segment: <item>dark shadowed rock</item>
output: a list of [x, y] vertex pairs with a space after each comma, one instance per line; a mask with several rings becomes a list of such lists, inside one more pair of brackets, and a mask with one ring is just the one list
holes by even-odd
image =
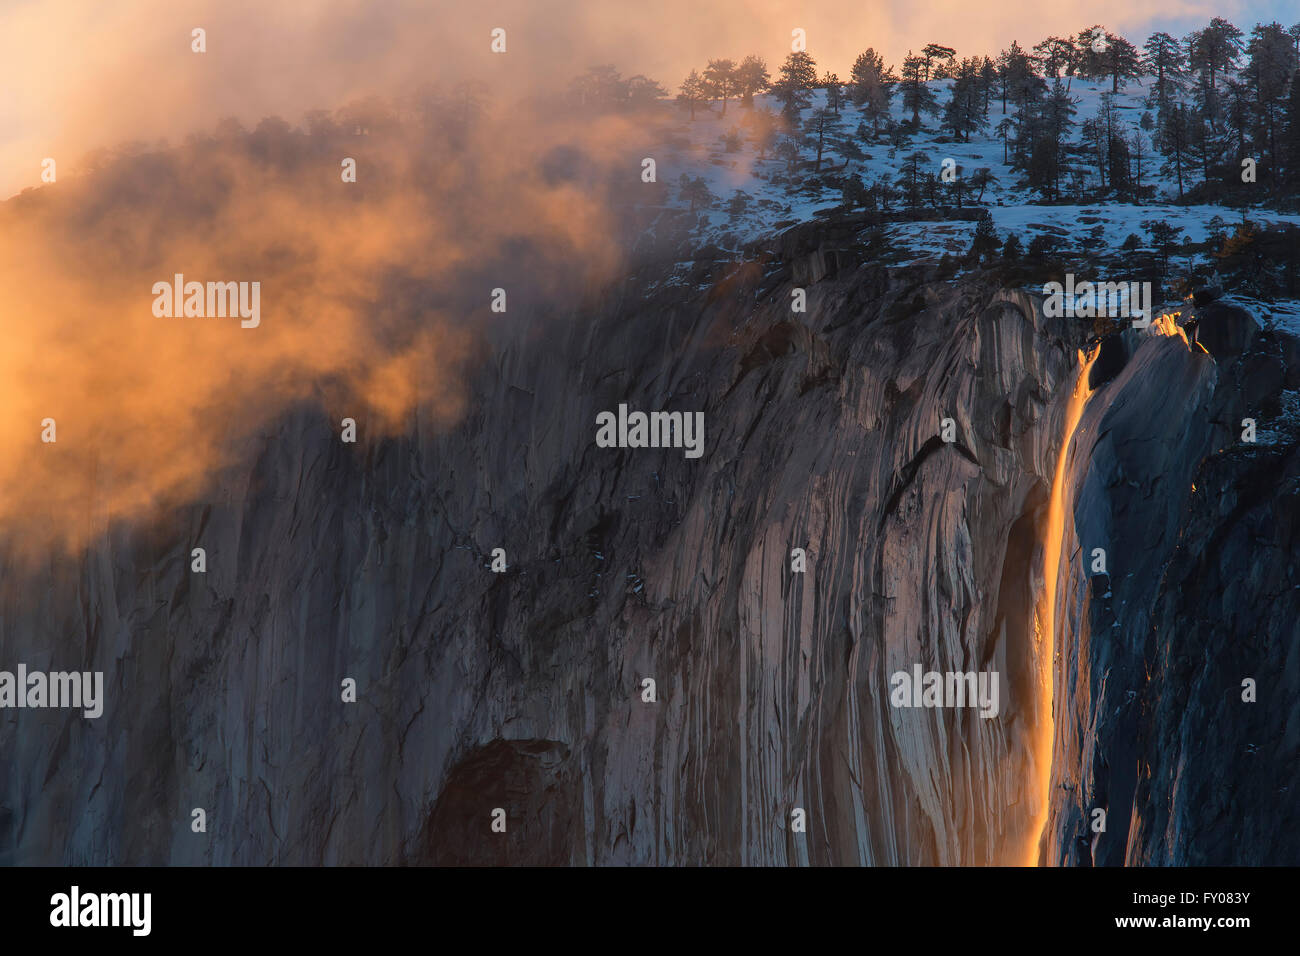
[[1123, 368], [1128, 359], [1128, 348], [1127, 341], [1120, 333], [1113, 333], [1102, 338], [1099, 353], [1090, 370], [1089, 387], [1095, 389], [1116, 377]]
[[1290, 389], [1300, 389], [1300, 338], [1286, 332], [1274, 332], [1285, 369], [1285, 388]]
[[[498, 739], [472, 749], [452, 767], [431, 811], [420, 840], [419, 852], [405, 862], [416, 864], [453, 865], [518, 865], [549, 866], [585, 863], [582, 823], [579, 816], [582, 805], [581, 781], [563, 743], [543, 740]], [[503, 810], [499, 829], [493, 830], [494, 811]]]
[[1212, 355], [1219, 357], [1229, 357], [1239, 355], [1246, 351], [1260, 327], [1253, 314], [1243, 307], [1219, 299], [1196, 309], [1196, 341]]
[[1216, 300], [1222, 296], [1223, 292], [1222, 288], [1216, 285], [1211, 286], [1206, 286], [1196, 289], [1193, 293], [1193, 305], [1200, 307]]

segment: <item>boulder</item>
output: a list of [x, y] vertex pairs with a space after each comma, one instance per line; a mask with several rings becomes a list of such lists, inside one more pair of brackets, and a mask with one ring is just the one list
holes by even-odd
[[1216, 358], [1239, 355], [1247, 351], [1260, 326], [1253, 314], [1244, 307], [1221, 300], [1216, 300], [1196, 309], [1196, 321], [1195, 340]]

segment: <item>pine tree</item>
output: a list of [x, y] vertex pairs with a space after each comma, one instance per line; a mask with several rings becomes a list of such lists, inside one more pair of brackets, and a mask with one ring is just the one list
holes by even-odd
[[997, 177], [993, 175], [991, 168], [986, 167], [982, 167], [977, 169], [971, 178], [970, 185], [972, 189], [979, 189], [975, 202], [978, 203], [982, 202], [984, 193], [988, 186], [999, 181]]
[[678, 104], [690, 111], [690, 120], [694, 120], [696, 109], [708, 100], [708, 92], [702, 79], [697, 71], [692, 69], [681, 85], [680, 90], [676, 98]]
[[816, 86], [817, 82], [816, 64], [811, 55], [804, 51], [800, 51], [789, 54], [780, 69], [781, 78], [802, 90], [811, 90]]
[[758, 56], [750, 55], [744, 58], [736, 68], [735, 75], [736, 89], [742, 100], [742, 105], [748, 108], [752, 108], [754, 95], [767, 89], [770, 83], [770, 77], [764, 60]]
[[784, 113], [792, 119], [799, 110], [807, 108], [811, 103], [806, 93], [816, 87], [818, 80], [815, 61], [806, 51], [797, 51], [789, 54], [779, 70], [780, 78], [772, 86], [772, 90], [782, 102]]
[[915, 128], [921, 125], [920, 113], [925, 112], [933, 115], [939, 111], [935, 95], [929, 88], [924, 78], [925, 62], [922, 57], [915, 56], [909, 53], [904, 62], [900, 87], [904, 111], [912, 111], [912, 123]]
[[979, 73], [980, 88], [983, 99], [981, 109], [982, 117], [987, 121], [989, 114], [994, 93], [997, 86], [998, 76], [996, 65], [988, 56], [983, 56]]
[[838, 115], [840, 111], [843, 93], [842, 85], [839, 80], [837, 74], [828, 71], [822, 79], [822, 85], [826, 91], [827, 108], [832, 109]]
[[840, 183], [842, 202], [847, 211], [851, 211], [857, 208], [868, 208], [872, 205], [873, 197], [857, 175], [847, 175]]
[[[1042, 140], [1046, 126], [1045, 116], [1047, 84], [1032, 68], [1032, 61], [1025, 57], [1018, 68], [1013, 66], [1010, 89], [1010, 99], [1014, 106], [1015, 139], [1013, 143], [1012, 165], [1029, 173], [1033, 184], [1040, 188], [1047, 184], [1040, 175], [1053, 176], [1055, 157], [1062, 144], [1048, 144]], [[1031, 165], [1039, 172], [1031, 172]], [[1059, 77], [1054, 83], [1060, 86]]]
[[1140, 56], [1135, 46], [1124, 38], [1113, 34], [1107, 36], [1108, 46], [1102, 58], [1108, 73], [1112, 78], [1112, 93], [1117, 93], [1120, 88], [1125, 86], [1127, 79], [1140, 76], [1142, 72]]
[[1209, 87], [1216, 88], [1216, 77], [1233, 68], [1239, 63], [1243, 50], [1243, 32], [1224, 18], [1215, 17], [1205, 29], [1194, 32], [1189, 38], [1191, 42], [1191, 66], [1193, 70], [1204, 71], [1208, 77]]
[[905, 158], [904, 165], [896, 182], [908, 207], [914, 210], [920, 205], [924, 184], [923, 169], [931, 163], [931, 157], [923, 151], [915, 151]]
[[1075, 74], [1087, 79], [1096, 79], [1109, 75], [1108, 65], [1106, 59], [1111, 36], [1101, 25], [1094, 25], [1079, 32], [1073, 39], [1075, 54], [1073, 66]]
[[625, 105], [628, 94], [628, 83], [612, 65], [603, 64], [591, 67], [582, 75], [574, 79], [570, 87], [571, 93], [580, 105], [593, 109], [606, 109], [612, 107]]
[[1266, 157], [1271, 186], [1276, 190], [1278, 183], [1277, 170], [1284, 162], [1280, 152], [1280, 147], [1288, 101], [1289, 84], [1300, 63], [1288, 33], [1278, 23], [1256, 26], [1247, 49], [1249, 59], [1244, 72], [1247, 81], [1253, 88], [1255, 104], [1255, 119], [1253, 138], [1261, 158]]
[[[1022, 111], [1041, 102], [1049, 90], [1048, 83], [1035, 71], [1036, 60], [1021, 51], [1017, 54], [1013, 52], [1012, 59], [1008, 61], [1009, 79], [1009, 94], [1011, 103], [1018, 113]], [[1012, 50], [1018, 52], [1018, 46], [1013, 41]]]
[[1249, 85], [1234, 79], [1229, 79], [1224, 83], [1223, 110], [1223, 117], [1227, 131], [1234, 142], [1236, 154], [1239, 158], [1247, 155], [1247, 141], [1253, 134], [1256, 115], [1254, 94]]
[[1034, 60], [1021, 48], [1017, 42], [1013, 41], [1010, 47], [1000, 54], [998, 68], [1001, 90], [1002, 114], [1006, 115], [1009, 101], [1018, 102], [1030, 97], [1040, 89], [1045, 91], [1046, 85], [1034, 70]]
[[656, 103], [668, 93], [661, 84], [643, 75], [638, 74], [631, 77], [627, 80], [626, 104], [630, 107], [645, 107]]
[[1082, 140], [1088, 147], [1092, 155], [1092, 159], [1096, 164], [1101, 190], [1106, 189], [1106, 176], [1108, 165], [1106, 152], [1108, 144], [1108, 140], [1105, 129], [1105, 123], [1097, 116], [1084, 121], [1081, 128]]
[[883, 58], [870, 48], [855, 59], [850, 76], [850, 96], [854, 105], [860, 108], [871, 123], [873, 130], [878, 132], [880, 120], [888, 115], [893, 83], [898, 82], [891, 69], [885, 66]]
[[1292, 76], [1286, 112], [1284, 146], [1282, 150], [1286, 181], [1293, 190], [1300, 190], [1300, 69]]
[[963, 210], [963, 198], [965, 194], [967, 186], [965, 178], [965, 168], [958, 163], [953, 170], [954, 175], [950, 182], [945, 183], [949, 186], [949, 191], [955, 199], [956, 205], [958, 210]]
[[1071, 72], [1076, 59], [1076, 52], [1073, 44], [1068, 40], [1059, 37], [1051, 36], [1034, 46], [1033, 50], [1039, 60], [1045, 75], [1050, 79], [1055, 79]]
[[709, 61], [703, 75], [703, 81], [706, 89], [711, 97], [722, 101], [722, 116], [726, 116], [727, 102], [729, 97], [737, 90], [736, 75], [736, 67], [732, 59], [714, 59]]
[[1135, 202], [1141, 204], [1143, 188], [1144, 159], [1149, 155], [1151, 147], [1150, 140], [1141, 128], [1134, 128], [1130, 135], [1130, 151], [1134, 165], [1134, 188], [1133, 193]]
[[978, 221], [969, 254], [977, 263], [983, 260], [991, 260], [996, 254], [1000, 244], [996, 233], [991, 215], [986, 210]]
[[699, 207], [710, 208], [715, 198], [703, 177], [692, 178], [683, 172], [679, 182], [681, 198], [689, 201], [691, 210], [695, 211]]
[[798, 145], [791, 137], [784, 137], [777, 145], [774, 150], [776, 157], [786, 162], [787, 174], [793, 176], [798, 167], [799, 155]]
[[1161, 132], [1162, 152], [1170, 159], [1167, 168], [1171, 166], [1176, 175], [1180, 201], [1184, 193], [1184, 169], [1188, 156], [1188, 151], [1192, 133], [1191, 126], [1190, 112], [1185, 104], [1176, 103], [1168, 110]]
[[[1046, 180], [1040, 179], [1039, 185], [1049, 185], [1052, 198], [1059, 200], [1061, 175], [1065, 165], [1065, 153], [1070, 132], [1075, 125], [1073, 120], [1078, 101], [1070, 96], [1059, 77], [1054, 82], [1051, 94], [1043, 106], [1043, 125], [1042, 134], [1035, 146], [1035, 165], [1041, 174], [1046, 174]], [[1031, 182], [1035, 176], [1031, 170]]]
[[1133, 188], [1129, 142], [1118, 130], [1111, 133], [1108, 151], [1108, 167], [1110, 187], [1118, 198], [1123, 199], [1130, 195]]
[[[929, 81], [932, 77], [931, 73], [932, 63], [944, 64], [952, 61], [956, 53], [955, 49], [935, 43], [930, 43], [923, 48], [921, 55], [924, 61], [924, 81]], [[933, 78], [945, 78], [937, 75]]]
[[763, 107], [753, 109], [746, 123], [750, 130], [750, 138], [757, 148], [759, 159], [766, 159], [768, 150], [773, 148], [780, 124], [775, 114]]
[[1158, 32], [1151, 35], [1145, 43], [1143, 64], [1147, 74], [1155, 77], [1149, 104], [1157, 107], [1158, 111], [1163, 112], [1172, 95], [1180, 89], [1186, 71], [1182, 48], [1178, 40], [1167, 33]]
[[1008, 141], [1017, 131], [1016, 123], [1010, 118], [1004, 118], [998, 124], [995, 130], [996, 135], [1002, 139], [1004, 149], [1003, 164], [1008, 164]]
[[1192, 111], [1189, 115], [1190, 120], [1188, 150], [1191, 159], [1200, 165], [1203, 185], [1208, 185], [1211, 178], [1211, 168], [1217, 165], [1224, 151], [1224, 139], [1209, 122], [1206, 114], [1201, 111]]
[[1142, 222], [1142, 228], [1148, 232], [1153, 246], [1156, 250], [1161, 260], [1161, 276], [1167, 274], [1169, 256], [1177, 244], [1178, 234], [1184, 230], [1180, 227], [1174, 227], [1164, 220], [1149, 220]]
[[814, 169], [814, 173], [820, 171], [823, 157], [827, 133], [834, 134], [840, 122], [838, 115], [832, 112], [829, 107], [815, 109], [807, 127], [808, 134], [816, 133], [817, 141], [817, 155]]
[[1189, 61], [1191, 69], [1199, 74], [1197, 88], [1198, 104], [1212, 126], [1216, 128], [1220, 110], [1217, 81], [1218, 77], [1237, 66], [1243, 51], [1243, 32], [1223, 18], [1215, 17], [1205, 29], [1193, 32], [1187, 39], [1190, 53]]
[[971, 133], [986, 126], [981, 107], [982, 100], [979, 83], [979, 61], [972, 57], [962, 61], [956, 72], [950, 98], [944, 109], [944, 125], [951, 129], [958, 140], [969, 141]]

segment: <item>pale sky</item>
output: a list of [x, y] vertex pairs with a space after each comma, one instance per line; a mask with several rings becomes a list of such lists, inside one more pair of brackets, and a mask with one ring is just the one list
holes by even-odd
[[[131, 140], [182, 139], [188, 132], [211, 129], [222, 116], [235, 115], [248, 125], [273, 112], [295, 123], [307, 109], [335, 107], [350, 98], [476, 75], [508, 97], [566, 80], [589, 65], [610, 61], [625, 73], [646, 73], [674, 90], [687, 70], [713, 57], [760, 53], [773, 68], [789, 50], [790, 29], [802, 27], [820, 67], [846, 76], [854, 55], [872, 45], [894, 62], [928, 42], [943, 42], [964, 55], [996, 52], [1017, 38], [1026, 48], [1049, 34], [1074, 33], [1097, 22], [1138, 42], [1158, 28], [1179, 36], [1221, 14], [1247, 31], [1256, 22], [1300, 20], [1300, 8], [1292, 1], [1095, 0], [1084, 6], [1072, 0], [1026, 2], [809, 0], [665, 0], [642, 4], [627, 0], [488, 0], [470, 5], [452, 0], [0, 0], [0, 197], [39, 183], [41, 159], [50, 155], [69, 172], [90, 149]], [[502, 57], [488, 53], [489, 32], [498, 25], [507, 28], [508, 52]], [[191, 29], [206, 28], [208, 53], [190, 52]]]

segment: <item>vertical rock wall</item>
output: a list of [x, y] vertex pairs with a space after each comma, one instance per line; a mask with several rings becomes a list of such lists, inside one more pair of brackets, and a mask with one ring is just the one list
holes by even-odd
[[[25, 564], [11, 550], [0, 571], [0, 661], [37, 668], [104, 670], [108, 702], [98, 721], [55, 710], [6, 712], [0, 732], [0, 863], [988, 864], [1023, 859], [1033, 794], [1026, 765], [1033, 606], [1041, 587], [1041, 530], [1078, 343], [1025, 298], [970, 283], [909, 282], [821, 257], [806, 314], [789, 310], [798, 249], [783, 257], [706, 277], [703, 290], [645, 277], [548, 326], [497, 330], [473, 376], [465, 420], [445, 431], [413, 418], [405, 435], [346, 445], [318, 408], [303, 408], [251, 439], [202, 500], [147, 525], [111, 527], [83, 553]], [[1230, 702], [1238, 670], [1283, 674], [1294, 651], [1275, 641], [1297, 609], [1238, 620], [1257, 595], [1295, 601], [1277, 569], [1293, 538], [1269, 526], [1261, 470], [1228, 468], [1214, 503], [1187, 489], [1225, 469], [1206, 419], [1185, 413], [1212, 399], [1216, 366], [1177, 338], [1145, 342], [1087, 412], [1073, 463], [1078, 536], [1067, 552], [1073, 627], [1065, 662], [1047, 859], [1064, 862], [1221, 860], [1228, 847], [1209, 838], [1248, 769], [1257, 798], [1288, 781], [1238, 761], [1207, 775], [1195, 741]], [[890, 707], [888, 676], [913, 667], [1000, 673], [1001, 714]], [[618, 408], [705, 412], [705, 453], [595, 447], [595, 416]], [[1099, 792], [1111, 808], [1111, 829], [1093, 846], [1079, 840], [1081, 821]], [[1106, 584], [1084, 579], [1076, 552], [1100, 540], [1111, 558]], [[1241, 862], [1269, 853], [1263, 817]], [[190, 572], [193, 546], [207, 548], [209, 571]], [[1203, 553], [1178, 548], [1180, 537], [1219, 543]], [[343, 678], [357, 680], [357, 703], [339, 701]], [[806, 549], [807, 573], [791, 572], [791, 549]], [[194, 807], [207, 810], [207, 833], [190, 831]], [[506, 549], [508, 571], [489, 570], [492, 549]], [[1199, 709], [1179, 707], [1189, 673]], [[490, 832], [493, 809], [506, 810], [506, 834]], [[805, 809], [807, 833], [791, 832], [793, 808]], [[646, 677], [656, 681], [656, 703], [641, 700]], [[1253, 631], [1258, 654], [1232, 636]], [[957, 441], [936, 437], [950, 416]], [[1294, 745], [1284, 731], [1270, 760]]]

